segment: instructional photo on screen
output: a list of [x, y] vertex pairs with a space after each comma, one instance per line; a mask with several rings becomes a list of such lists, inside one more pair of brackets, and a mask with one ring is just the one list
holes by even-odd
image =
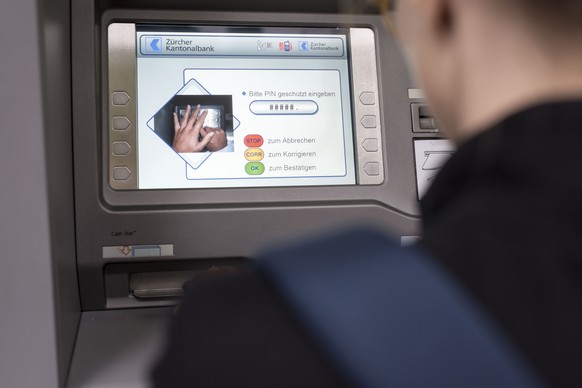
[[[156, 113], [153, 119], [153, 130], [167, 145], [179, 153], [221, 152], [234, 152], [233, 138], [232, 96], [220, 95], [176, 95]], [[215, 133], [209, 143], [204, 146], [200, 145], [202, 141], [209, 133]]]

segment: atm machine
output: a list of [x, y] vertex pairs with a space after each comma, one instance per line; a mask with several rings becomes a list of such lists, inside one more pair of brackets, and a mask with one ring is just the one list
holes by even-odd
[[[419, 236], [418, 199], [453, 149], [440, 135], [423, 100], [422, 92], [411, 84], [402, 56], [378, 15], [230, 12], [99, 6], [86, 1], [74, 1], [72, 10], [73, 94], [73, 123], [78, 275], [82, 315], [69, 380], [69, 387], [97, 386], [143, 380], [163, 334], [163, 325], [183, 285], [194, 273], [218, 265], [245, 265], [266, 247], [358, 224], [372, 225], [411, 242]], [[221, 128], [227, 141], [214, 147], [178, 149], [176, 123], [202, 119], [193, 115], [197, 107], [207, 112], [203, 127]], [[204, 134], [194, 132], [194, 142], [200, 142]]]
[[[290, 5], [254, 1], [244, 2], [215, 1], [204, 6], [182, 1], [71, 0], [72, 143], [74, 167], [74, 202], [76, 261], [80, 311], [76, 333], [70, 335], [67, 387], [147, 387], [148, 370], [161, 347], [166, 323], [180, 295], [182, 284], [198, 272], [216, 265], [246, 266], [267, 247], [357, 225], [371, 225], [401, 238], [403, 245], [415, 242], [420, 237], [419, 199], [454, 148], [441, 134], [427, 108], [422, 93], [410, 79], [402, 55], [379, 15], [342, 13], [341, 3], [300, 1]], [[207, 145], [204, 138], [219, 127], [218, 131]]]

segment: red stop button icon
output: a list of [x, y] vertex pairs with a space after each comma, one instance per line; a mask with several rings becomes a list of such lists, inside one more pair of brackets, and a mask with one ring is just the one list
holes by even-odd
[[253, 134], [251, 135], [247, 135], [244, 139], [244, 144], [248, 147], [260, 147], [263, 145], [264, 141], [263, 137], [261, 135]]

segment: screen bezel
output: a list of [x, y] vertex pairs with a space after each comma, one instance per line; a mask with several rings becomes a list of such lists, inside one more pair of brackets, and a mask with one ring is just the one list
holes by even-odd
[[[372, 26], [353, 27], [347, 24], [330, 26], [326, 24], [311, 23], [307, 26], [300, 24], [282, 27], [272, 23], [263, 23], [259, 26], [255, 23], [242, 24], [223, 22], [219, 23], [205, 19], [187, 24], [180, 20], [158, 22], [146, 21], [133, 21], [132, 25], [146, 26], [155, 30], [164, 29], [183, 29], [203, 31], [246, 31], [253, 30], [283, 33], [330, 33], [341, 31], [347, 38], [349, 77], [351, 81], [349, 87], [351, 96], [350, 107], [353, 132], [356, 175], [356, 185], [347, 185], [287, 186], [218, 188], [183, 189], [121, 190], [113, 188], [109, 185], [111, 171], [108, 163], [109, 149], [107, 134], [109, 101], [104, 97], [104, 125], [106, 129], [103, 138], [103, 169], [102, 194], [106, 204], [113, 206], [140, 206], [145, 203], [155, 207], [161, 205], [187, 205], [204, 206], [214, 203], [251, 205], [255, 203], [273, 202], [270, 195], [255, 195], [267, 189], [271, 192], [275, 190], [282, 201], [302, 203], [298, 198], [343, 197], [348, 200], [359, 197], [358, 190], [367, 186], [381, 186], [385, 179], [384, 172], [385, 156], [384, 151], [384, 140], [381, 134], [383, 123], [380, 100], [377, 67], [377, 32]], [[370, 154], [380, 171], [372, 177], [363, 177], [362, 171], [365, 164], [361, 156], [362, 152], [361, 142], [358, 138], [360, 129], [358, 109], [363, 109], [357, 101], [357, 95], [361, 90], [354, 91], [354, 71], [353, 63], [354, 57], [351, 34], [354, 29], [367, 31], [367, 50], [360, 62], [366, 62], [366, 68], [360, 72], [370, 79], [367, 90], [375, 91], [376, 101], [373, 112], [379, 123], [374, 135], [379, 146], [374, 154]], [[107, 90], [109, 75], [107, 66], [103, 66], [103, 89]], [[106, 28], [104, 34], [103, 56], [107, 65], [107, 52], [108, 48]], [[106, 20], [106, 26], [121, 22], [117, 20]]]

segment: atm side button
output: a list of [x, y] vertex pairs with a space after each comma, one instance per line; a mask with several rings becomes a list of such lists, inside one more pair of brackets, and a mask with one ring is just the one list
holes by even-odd
[[116, 166], [118, 167], [113, 167], [112, 176], [113, 174], [113, 179], [117, 181], [124, 181], [128, 179], [131, 175], [132, 173], [130, 169], [126, 166]]
[[364, 105], [375, 105], [376, 103], [375, 93], [373, 92], [366, 91], [362, 93], [361, 94], [359, 98], [360, 102]]
[[363, 147], [365, 151], [370, 152], [376, 152], [379, 150], [378, 141], [377, 139], [368, 138], [367, 140], [366, 138], [362, 144], [362, 148]]
[[124, 106], [128, 104], [131, 99], [131, 97], [125, 92], [113, 92], [112, 95], [112, 104], [116, 106]]
[[117, 141], [112, 144], [112, 154], [116, 156], [124, 156], [128, 154], [131, 149], [131, 148], [130, 144], [125, 141]]
[[368, 176], [379, 176], [380, 174], [380, 164], [377, 162], [369, 162], [364, 166], [364, 170]]
[[364, 128], [376, 128], [377, 126], [377, 120], [376, 116], [371, 115], [367, 115], [362, 117], [361, 122]]
[[112, 120], [112, 128], [119, 131], [128, 129], [131, 124], [131, 123], [127, 117], [123, 116], [114, 116]]

